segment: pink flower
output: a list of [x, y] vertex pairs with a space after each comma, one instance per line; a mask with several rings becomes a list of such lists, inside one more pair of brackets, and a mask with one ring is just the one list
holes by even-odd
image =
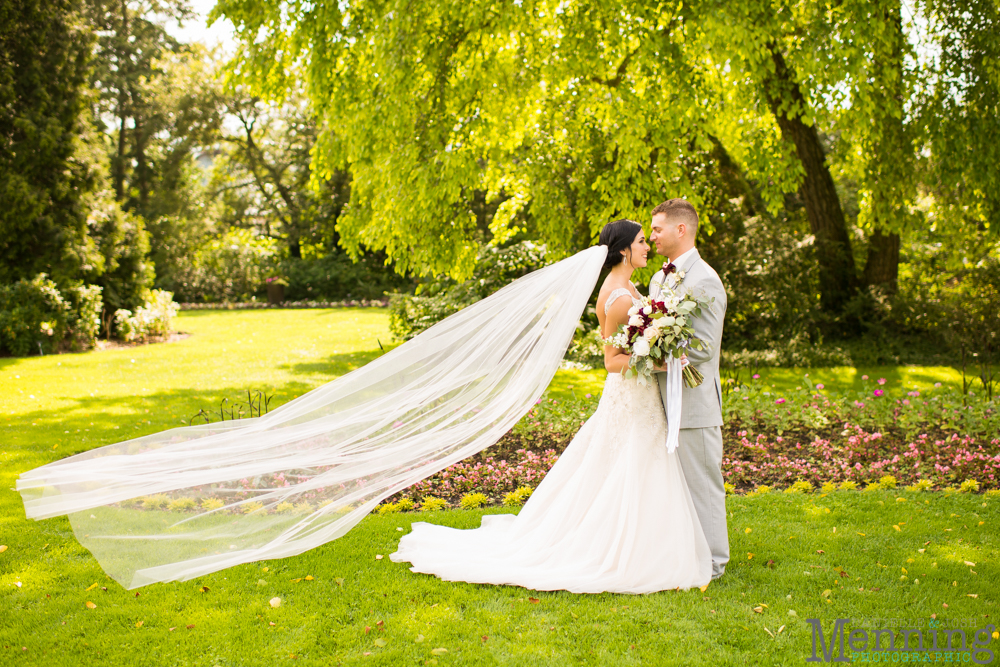
[[883, 385], [888, 381], [884, 378], [879, 378], [877, 382], [878, 382], [879, 385]]
[[823, 384], [817, 384], [816, 387], [819, 390], [821, 390], [825, 388]]
[[867, 381], [869, 378], [869, 376], [867, 375], [863, 375], [862, 378], [862, 380]]
[[919, 397], [921, 393], [917, 390], [913, 390], [915, 391], [908, 392], [907, 395], [911, 397]]
[[875, 397], [880, 397], [884, 395], [884, 390], [880, 389], [876, 389], [873, 393]]
[[589, 398], [588, 399], [592, 397], [593, 396], [589, 393], [585, 395], [585, 398]]
[[754, 374], [752, 377], [752, 379], [759, 379], [760, 377], [760, 375], [758, 374]]
[[903, 405], [910, 405], [910, 401], [908, 399], [904, 399], [902, 402]]
[[934, 385], [935, 388], [939, 388], [943, 385], [939, 382], [936, 382]]
[[782, 398], [780, 398], [775, 401], [775, 403], [779, 405], [782, 404], [786, 403], [786, 399]]
[[404, 425], [402, 421], [397, 421], [393, 423], [393, 428], [398, 428]]
[[542, 399], [540, 397], [537, 401], [536, 399], [536, 405], [542, 403]]

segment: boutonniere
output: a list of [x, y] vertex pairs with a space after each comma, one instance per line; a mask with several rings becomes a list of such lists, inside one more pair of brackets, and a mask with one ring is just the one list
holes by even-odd
[[662, 269], [664, 276], [664, 282], [672, 289], [673, 289], [682, 282], [686, 275], [686, 272], [677, 268], [676, 265], [669, 261], [663, 265]]

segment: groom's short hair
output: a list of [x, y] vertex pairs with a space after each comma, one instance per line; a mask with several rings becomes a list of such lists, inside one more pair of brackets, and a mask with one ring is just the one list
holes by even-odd
[[691, 228], [693, 236], [697, 235], [699, 221], [699, 217], [695, 209], [691, 203], [682, 198], [674, 198], [663, 202], [654, 207], [650, 215], [654, 216], [663, 212], [669, 221], [683, 222]]

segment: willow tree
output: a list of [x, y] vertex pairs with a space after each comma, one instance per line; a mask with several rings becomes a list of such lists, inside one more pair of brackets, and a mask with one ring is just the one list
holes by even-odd
[[[707, 172], [723, 161], [735, 167], [766, 207], [777, 213], [789, 193], [798, 193], [814, 238], [823, 308], [840, 314], [862, 284], [894, 282], [901, 232], [912, 218], [919, 141], [912, 95], [917, 78], [897, 2], [820, 3], [747, 0], [735, 2], [550, 2], [545, 0], [498, 4], [478, 0], [411, 3], [388, 0], [347, 2], [222, 0], [215, 11], [233, 21], [243, 39], [243, 50], [233, 72], [265, 94], [280, 96], [293, 65], [303, 61], [316, 111], [325, 123], [314, 158], [317, 177], [347, 167], [353, 175], [351, 204], [337, 225], [346, 246], [385, 249], [400, 269], [468, 276], [476, 251], [475, 195], [482, 193], [496, 205], [488, 226], [494, 241], [502, 241], [526, 227], [562, 253], [587, 244], [605, 221], [621, 216], [644, 217], [650, 206], [666, 196], [686, 196], [703, 205]], [[854, 237], [839, 196], [837, 177], [846, 174], [856, 181], [863, 211], [857, 219], [869, 244], [863, 270], [855, 258]]]

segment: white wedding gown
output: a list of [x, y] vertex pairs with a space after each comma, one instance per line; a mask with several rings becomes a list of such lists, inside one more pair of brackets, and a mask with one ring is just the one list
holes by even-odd
[[413, 572], [432, 574], [449, 581], [515, 585], [535, 590], [565, 590], [576, 593], [647, 593], [669, 589], [699, 587], [709, 583], [711, 576], [711, 556], [676, 452], [666, 452], [666, 420], [657, 384], [642, 386], [617, 374], [609, 374], [596, 413], [586, 422], [518, 514], [484, 515], [480, 529], [461, 530], [422, 522], [412, 523], [412, 532], [402, 537], [397, 552], [389, 557], [396, 562], [411, 562]]

